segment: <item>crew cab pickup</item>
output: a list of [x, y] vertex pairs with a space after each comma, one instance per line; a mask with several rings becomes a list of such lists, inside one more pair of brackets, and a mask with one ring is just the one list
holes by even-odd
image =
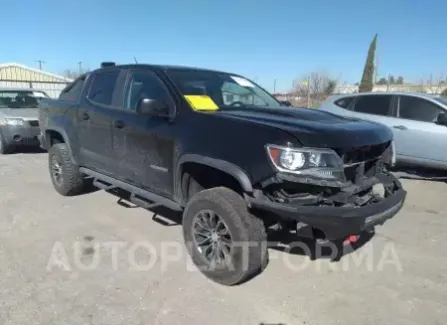
[[60, 194], [66, 196], [82, 194], [88, 177], [100, 189], [125, 191], [128, 200], [139, 206], [150, 209], [160, 205], [182, 213], [183, 235], [193, 261], [208, 278], [225, 285], [241, 283], [261, 271], [267, 264], [267, 228], [280, 228], [298, 236], [304, 234], [319, 240], [340, 241], [373, 229], [398, 213], [404, 203], [406, 193], [399, 181], [386, 170], [393, 163], [394, 151], [392, 132], [388, 128], [376, 123], [346, 118], [320, 111], [283, 105], [264, 89], [240, 75], [197, 68], [138, 64], [130, 65], [109, 64], [78, 78], [62, 92], [59, 99], [42, 101], [40, 109], [41, 146], [49, 151], [49, 167], [52, 183]]

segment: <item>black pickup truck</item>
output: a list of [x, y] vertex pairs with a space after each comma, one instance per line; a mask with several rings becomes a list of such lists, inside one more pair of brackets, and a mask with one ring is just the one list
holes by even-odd
[[291, 107], [282, 104], [266, 91], [246, 78], [234, 74], [195, 68], [153, 65], [108, 65], [79, 77], [61, 93], [59, 100], [46, 100], [40, 104], [41, 146], [49, 151], [49, 166], [51, 179], [56, 190], [64, 196], [82, 194], [87, 178], [93, 179], [93, 184], [101, 189], [126, 191], [128, 200], [139, 206], [150, 209], [160, 205], [182, 213], [183, 232], [188, 251], [195, 263], [206, 276], [219, 283], [227, 285], [237, 284], [260, 272], [267, 264], [266, 228], [280, 228], [294, 234], [332, 241], [342, 240], [372, 229], [395, 215], [403, 205], [406, 195], [398, 180], [388, 173], [387, 166], [392, 163], [394, 152], [392, 132], [384, 126], [375, 123], [345, 118], [317, 110]]

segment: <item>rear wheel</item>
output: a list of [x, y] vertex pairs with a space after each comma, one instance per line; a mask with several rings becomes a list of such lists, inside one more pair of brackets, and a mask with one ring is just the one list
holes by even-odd
[[82, 175], [79, 171], [79, 167], [73, 163], [70, 157], [68, 146], [64, 143], [59, 143], [52, 146], [49, 151], [49, 166], [52, 183], [57, 192], [64, 196], [71, 196], [81, 194], [84, 190], [84, 179]]
[[267, 244], [265, 228], [263, 222], [251, 214], [248, 210], [244, 200], [239, 194], [227, 188], [218, 187], [201, 191], [193, 196], [189, 201], [184, 212], [183, 221], [183, 232], [188, 251], [193, 261], [200, 271], [215, 282], [225, 285], [234, 285], [246, 281], [264, 269], [267, 263]]

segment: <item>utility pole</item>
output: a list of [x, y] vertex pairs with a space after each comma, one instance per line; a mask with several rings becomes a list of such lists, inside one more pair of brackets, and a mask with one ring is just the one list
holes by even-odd
[[310, 108], [310, 102], [311, 98], [310, 93], [310, 85], [311, 77], [310, 74], [307, 80], [307, 108]]
[[79, 70], [79, 74], [82, 74], [82, 61], [80, 61], [78, 62]]
[[45, 61], [41, 60], [37, 60], [35, 61], [39, 63], [39, 70], [42, 70], [42, 64], [47, 63]]
[[276, 93], [276, 79], [274, 79], [274, 83], [273, 92]]

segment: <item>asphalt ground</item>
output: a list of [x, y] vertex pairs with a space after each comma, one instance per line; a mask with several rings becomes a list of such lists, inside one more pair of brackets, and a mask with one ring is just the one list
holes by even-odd
[[73, 198], [62, 197], [53, 189], [48, 172], [47, 154], [31, 152], [0, 156], [0, 324], [108, 324], [217, 324], [343, 324], [444, 325], [447, 318], [447, 211], [447, 185], [444, 181], [402, 180], [409, 195], [406, 204], [398, 215], [376, 230], [375, 235], [357, 249], [336, 261], [326, 258], [312, 260], [300, 250], [290, 250], [281, 246], [269, 249], [270, 263], [264, 272], [241, 286], [224, 287], [207, 280], [191, 263], [184, 248], [181, 228], [169, 214], [154, 217], [148, 210], [117, 204], [116, 197], [101, 190]]

